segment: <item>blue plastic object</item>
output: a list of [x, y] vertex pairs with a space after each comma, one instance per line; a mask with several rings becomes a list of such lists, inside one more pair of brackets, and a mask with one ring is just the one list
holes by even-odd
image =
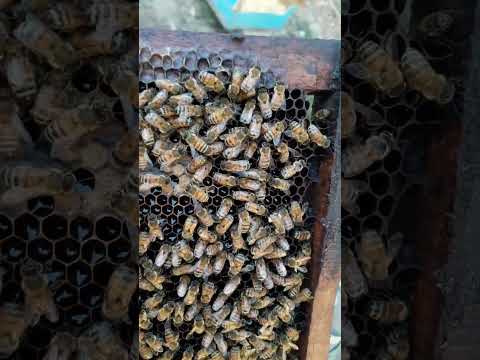
[[[243, 13], [234, 11], [234, 8], [238, 0], [208, 0], [208, 2], [225, 29], [230, 31], [237, 30], [278, 30], [282, 28], [287, 24], [288, 20], [297, 10], [297, 6], [290, 6], [285, 14], [281, 15], [268, 13]], [[259, 2], [270, 0], [258, 0]]]

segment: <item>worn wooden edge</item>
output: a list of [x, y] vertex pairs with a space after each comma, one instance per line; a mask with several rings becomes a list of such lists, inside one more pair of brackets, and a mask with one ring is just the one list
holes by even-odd
[[324, 90], [329, 90], [336, 87], [335, 83], [338, 66], [340, 59], [340, 40], [307, 40], [292, 38], [252, 36], [246, 36], [240, 39], [235, 38], [228, 34], [214, 33], [204, 33], [173, 31], [146, 28], [139, 31], [140, 52], [146, 49], [158, 51], [175, 51], [179, 49], [206, 49], [210, 51], [234, 53], [257, 60], [265, 68], [271, 69], [291, 88], [298, 88], [303, 89], [307, 92], [314, 92]]
[[336, 123], [334, 150], [328, 159], [321, 163], [319, 171], [320, 182], [315, 187], [315, 199], [316, 221], [314, 225], [314, 236], [312, 244], [311, 283], [311, 288], [314, 294], [314, 300], [308, 307], [308, 336], [301, 341], [301, 358], [308, 360], [324, 360], [328, 359], [330, 347], [330, 341], [334, 309], [338, 287], [341, 279], [341, 254], [340, 231], [341, 218], [340, 207], [340, 169], [341, 133], [340, 116], [338, 116]]

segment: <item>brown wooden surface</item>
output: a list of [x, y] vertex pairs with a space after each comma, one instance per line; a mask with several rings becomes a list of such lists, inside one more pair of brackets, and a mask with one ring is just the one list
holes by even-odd
[[458, 151], [462, 136], [462, 127], [460, 122], [453, 121], [442, 127], [436, 134], [432, 134], [432, 142], [429, 147], [427, 155], [427, 174], [428, 184], [424, 193], [418, 197], [418, 220], [416, 226], [416, 239], [417, 249], [423, 269], [416, 285], [412, 318], [412, 351], [413, 359], [433, 360], [438, 358], [438, 344], [440, 333], [440, 320], [442, 316], [443, 297], [437, 285], [439, 279], [434, 275], [448, 260], [448, 253], [451, 239], [448, 235], [448, 215], [451, 210], [455, 198]]
[[234, 40], [229, 34], [210, 33], [175, 32], [152, 29], [140, 29], [140, 49], [145, 48], [154, 49], [158, 51], [168, 48], [173, 50], [180, 49], [207, 49], [213, 52], [227, 51], [244, 55], [256, 56], [262, 65], [275, 71], [290, 88], [300, 88], [309, 92], [332, 89], [332, 76], [339, 61], [340, 42], [335, 40], [310, 40], [249, 36], [245, 37], [242, 41]]
[[[179, 50], [206, 49], [210, 52], [228, 51], [257, 57], [260, 66], [272, 69], [291, 88], [298, 88], [310, 92], [334, 89], [336, 85], [334, 75], [339, 60], [340, 48], [340, 41], [322, 40], [307, 40], [259, 37], [246, 37], [241, 41], [234, 40], [227, 34], [176, 32], [148, 29], [142, 29], [140, 33], [140, 49], [148, 48], [152, 54], [169, 49], [173, 51]], [[321, 181], [315, 187], [317, 220], [315, 224], [312, 248], [311, 287], [316, 299], [309, 307], [307, 319], [309, 326], [306, 336], [302, 336], [300, 353], [302, 360], [326, 360], [328, 356], [334, 303], [337, 289], [340, 279], [340, 245], [336, 243], [339, 239], [332, 235], [336, 230], [337, 219], [329, 219], [333, 214], [328, 200], [336, 197], [331, 181], [335, 175], [336, 158], [334, 154], [321, 163], [320, 174]], [[337, 137], [335, 147], [339, 151], [339, 137]]]

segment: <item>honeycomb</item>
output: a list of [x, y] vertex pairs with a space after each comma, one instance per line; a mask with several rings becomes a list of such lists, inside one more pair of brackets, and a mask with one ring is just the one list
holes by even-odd
[[[379, 283], [369, 282], [369, 292], [356, 300], [349, 298], [346, 315], [351, 321], [358, 335], [358, 346], [349, 348], [352, 359], [376, 359], [380, 349], [386, 345], [386, 336], [395, 324], [383, 324], [372, 319], [367, 314], [367, 305], [372, 300], [389, 300], [393, 298], [399, 298], [407, 304], [411, 314], [415, 284], [420, 271], [420, 266], [415, 252], [414, 231], [409, 225], [408, 219], [412, 213], [411, 207], [424, 185], [425, 153], [431, 131], [438, 127], [444, 111], [460, 110], [458, 101], [461, 97], [461, 88], [457, 86], [455, 97], [452, 102], [443, 108], [437, 104], [424, 98], [418, 93], [408, 89], [398, 98], [390, 98], [380, 92], [366, 81], [354, 77], [346, 71], [342, 71], [342, 90], [350, 94], [356, 102], [365, 105], [379, 113], [383, 120], [376, 128], [369, 127], [361, 113], [357, 112], [357, 135], [363, 139], [386, 130], [393, 134], [395, 141], [391, 152], [385, 159], [377, 162], [355, 178], [364, 181], [368, 184], [368, 189], [358, 197], [359, 212], [354, 214], [342, 208], [342, 241], [357, 255], [360, 236], [365, 230], [374, 229], [385, 239], [397, 232], [404, 233], [404, 243], [398, 255], [390, 266], [388, 279]], [[378, 1], [374, 0], [349, 1], [350, 7], [342, 12], [342, 38], [357, 46], [368, 39], [380, 43], [392, 34], [400, 57], [409, 46], [419, 49], [436, 70], [448, 77], [450, 74], [445, 66], [445, 61], [450, 55], [432, 52], [421, 42], [409, 40], [407, 31], [410, 25], [405, 20], [410, 9], [406, 9], [407, 1], [401, 0]]]
[[23, 294], [19, 286], [20, 282], [19, 268], [27, 258], [44, 263], [47, 270], [50, 286], [54, 291], [54, 299], [60, 313], [60, 320], [56, 325], [42, 319], [37, 326], [28, 330], [18, 354], [23, 358], [36, 359], [42, 357], [56, 331], [71, 330], [77, 333], [93, 322], [100, 320], [104, 290], [113, 271], [118, 265], [128, 263], [130, 259], [131, 240], [125, 220], [113, 214], [106, 214], [93, 220], [83, 216], [70, 218], [56, 211], [53, 197], [40, 197], [29, 200], [27, 211], [12, 218], [5, 214], [0, 214], [0, 236], [2, 263], [8, 270], [4, 278], [4, 286], [0, 297], [0, 301], [18, 303], [23, 301]]
[[[271, 96], [276, 79], [275, 72], [260, 62], [252, 55], [242, 55], [225, 52], [216, 53], [203, 50], [192, 50], [188, 51], [171, 49], [162, 53], [153, 52], [144, 47], [140, 52], [140, 92], [146, 89], [155, 87], [155, 80], [166, 79], [182, 82], [192, 75], [198, 79], [199, 71], [206, 70], [222, 78], [222, 71], [230, 71], [235, 67], [240, 67], [245, 71], [254, 65], [259, 65], [262, 69], [262, 76], [259, 86], [267, 88]], [[188, 195], [176, 196], [162, 194], [162, 189], [158, 187], [145, 194], [140, 193], [139, 198], [140, 220], [140, 232], [149, 232], [148, 217], [152, 214], [161, 216], [164, 241], [153, 241], [145, 255], [153, 262], [162, 244], [168, 243], [173, 245], [180, 240], [184, 222], [188, 215], [194, 214], [194, 202]], [[305, 227], [311, 231], [316, 220], [314, 207], [318, 195], [311, 191], [316, 182], [320, 181], [317, 173], [322, 159], [331, 156], [332, 148], [324, 149], [312, 144], [300, 145], [293, 139], [288, 141], [288, 146], [299, 152], [308, 161], [308, 166], [291, 179], [293, 182], [288, 195], [268, 186], [264, 204], [269, 212], [276, 210], [283, 205], [288, 205], [293, 201], [307, 200], [311, 205], [306, 214]], [[302, 89], [291, 89], [286, 91], [286, 108], [273, 113], [271, 121], [286, 120], [287, 122], [309, 118], [314, 110], [324, 105], [331, 94], [325, 94], [321, 97], [308, 96]], [[233, 191], [241, 190], [238, 186], [229, 188], [216, 185], [208, 175], [203, 181], [203, 185], [208, 189], [209, 200], [204, 205], [210, 213], [214, 214], [224, 198], [231, 197]], [[196, 350], [201, 348], [202, 335], [185, 339], [192, 325], [185, 322], [175, 329], [180, 335], [180, 343], [182, 350], [192, 345]], [[230, 278], [225, 270], [218, 274], [212, 274], [207, 278], [221, 290]], [[321, 131], [330, 138], [334, 137], [336, 115], [332, 114], [322, 125]], [[181, 300], [176, 293], [177, 281], [164, 283], [165, 298], [169, 300]], [[306, 328], [306, 309], [303, 304], [301, 311], [296, 311], [293, 321], [297, 329]], [[160, 337], [164, 337], [164, 328], [162, 323], [154, 321], [153, 333]], [[213, 158], [213, 167], [210, 173], [221, 172], [220, 165], [222, 158], [221, 154]], [[228, 233], [219, 238], [227, 252], [233, 247]], [[242, 275], [242, 281], [238, 289], [245, 289], [251, 282], [251, 274], [247, 272]], [[245, 330], [256, 331], [255, 322], [247, 318]], [[151, 293], [140, 289], [140, 303], [144, 303]], [[276, 286], [268, 295], [275, 298], [283, 294]], [[238, 113], [228, 126], [241, 126]], [[176, 133], [169, 139], [175, 143], [181, 141], [180, 136]], [[280, 165], [269, 172], [276, 176], [280, 176]], [[234, 205], [230, 211], [231, 215], [242, 202], [234, 200]], [[252, 163], [257, 163], [259, 155], [257, 151], [252, 159]], [[183, 351], [177, 351], [173, 359], [180, 359]], [[290, 253], [296, 253], [297, 247], [293, 241]], [[178, 182], [176, 175], [171, 175], [173, 181]], [[305, 283], [311, 281], [307, 273]], [[205, 132], [201, 130], [199, 135], [204, 136]], [[150, 159], [156, 158], [149, 152]], [[273, 160], [277, 163], [277, 154]]]
[[[113, 271], [120, 265], [134, 263], [136, 255], [131, 249], [136, 246], [136, 236], [123, 213], [112, 207], [111, 199], [105, 195], [106, 187], [114, 192], [122, 189], [125, 174], [130, 170], [127, 162], [113, 170], [114, 156], [112, 150], [128, 130], [125, 104], [120, 99], [118, 88], [114, 89], [111, 71], [117, 76], [125, 76], [127, 68], [137, 70], [136, 55], [131, 63], [125, 54], [129, 48], [137, 49], [137, 32], [132, 24], [135, 20], [135, 1], [114, 4], [89, 2], [70, 4], [51, 1], [33, 2], [8, 2], [1, 3], [0, 26], [3, 45], [0, 51], [1, 102], [14, 104], [18, 118], [32, 140], [30, 151], [20, 151], [9, 157], [4, 152], [4, 143], [0, 145], [0, 169], [19, 164], [34, 168], [56, 166], [74, 179], [72, 188], [64, 192], [41, 189], [13, 204], [4, 203], [4, 194], [11, 190], [3, 177], [0, 182], [0, 267], [6, 270], [0, 289], [0, 307], [6, 303], [25, 304], [25, 294], [21, 287], [20, 267], [32, 261], [42, 264], [59, 316], [59, 321], [49, 322], [43, 316], [35, 326], [28, 326], [24, 334], [14, 334], [21, 340], [18, 350], [9, 357], [13, 359], [42, 359], [55, 335], [63, 331], [77, 337], [94, 324], [104, 319], [101, 309], [107, 284]], [[53, 135], [63, 137], [60, 141], [48, 137], [50, 125], [59, 119], [67, 123], [80, 106], [101, 109], [101, 130], [87, 131], [76, 137], [75, 129], [58, 127]], [[132, 325], [117, 326], [126, 348], [131, 343], [136, 321], [134, 314]], [[124, 21], [118, 30], [113, 31], [110, 38], [103, 36], [106, 31], [103, 25], [115, 26], [120, 19]], [[21, 59], [25, 67], [16, 68], [5, 64]], [[12, 140], [3, 136], [5, 122], [2, 112], [2, 143]], [[114, 64], [110, 57], [113, 53], [122, 60]], [[31, 69], [33, 85], [24, 73]], [[27, 92], [21, 92], [16, 88], [30, 85]], [[64, 58], [66, 48], [75, 57]], [[22, 183], [20, 187], [22, 196], [33, 192], [22, 189]], [[41, 29], [42, 41], [34, 38]], [[90, 47], [83, 46], [87, 35]], [[138, 83], [136, 72], [133, 87]], [[98, 48], [100, 40], [105, 42]]]

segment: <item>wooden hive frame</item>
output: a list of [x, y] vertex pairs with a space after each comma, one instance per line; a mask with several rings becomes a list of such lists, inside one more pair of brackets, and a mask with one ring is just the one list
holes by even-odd
[[[340, 57], [340, 42], [333, 40], [307, 40], [265, 37], [248, 37], [236, 38], [226, 34], [208, 33], [174, 32], [155, 29], [141, 29], [140, 34], [140, 80], [145, 70], [142, 66], [142, 58], [171, 51], [198, 49], [207, 49], [211, 52], [229, 52], [254, 56], [256, 61], [263, 67], [274, 69], [276, 77], [290, 88], [302, 89], [306, 94], [336, 91], [338, 87], [338, 69]], [[300, 355], [302, 359], [316, 360], [327, 359], [330, 345], [330, 336], [336, 292], [340, 279], [340, 242], [339, 231], [340, 215], [339, 172], [340, 132], [338, 120], [334, 132], [334, 151], [322, 162], [318, 173], [320, 180], [314, 189], [316, 217], [312, 244], [311, 287], [315, 297], [313, 303], [309, 305], [307, 320], [309, 324], [307, 331], [308, 336], [302, 338]]]

